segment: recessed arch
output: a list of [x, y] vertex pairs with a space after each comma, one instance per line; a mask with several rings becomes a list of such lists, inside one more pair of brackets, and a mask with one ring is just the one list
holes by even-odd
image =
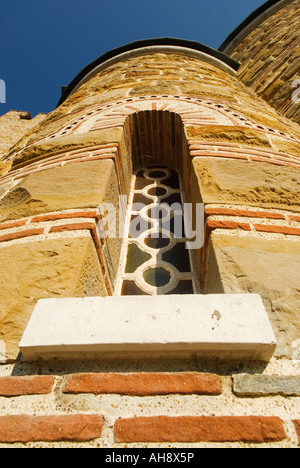
[[[187, 200], [188, 182], [191, 169], [191, 161], [188, 144], [181, 115], [173, 111], [152, 109], [133, 112], [126, 119], [126, 126], [128, 152], [133, 178], [133, 182], [129, 198], [126, 227], [127, 226], [128, 237], [124, 239], [115, 293], [123, 295], [133, 295], [148, 294], [153, 295], [176, 294], [192, 294], [200, 291], [194, 253], [189, 246], [189, 238], [186, 221], [185, 204]], [[204, 230], [204, 226], [200, 225], [198, 230]]]
[[132, 152], [132, 157], [133, 171], [140, 166], [147, 166], [153, 164], [164, 164], [174, 166], [178, 169], [182, 169], [184, 155], [188, 151], [188, 147], [184, 132], [184, 126], [180, 115], [175, 112], [154, 110], [152, 111], [143, 111], [137, 112], [129, 117], [130, 121]]

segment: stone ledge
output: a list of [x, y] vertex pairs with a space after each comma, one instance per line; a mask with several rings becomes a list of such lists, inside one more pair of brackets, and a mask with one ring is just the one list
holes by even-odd
[[19, 346], [25, 360], [78, 359], [91, 359], [96, 357], [100, 359], [129, 358], [139, 359], [152, 358], [188, 358], [195, 356], [214, 359], [237, 360], [243, 359], [269, 361], [276, 347], [276, 340], [260, 296], [253, 294], [225, 295], [136, 296], [45, 299], [39, 301], [32, 315]]

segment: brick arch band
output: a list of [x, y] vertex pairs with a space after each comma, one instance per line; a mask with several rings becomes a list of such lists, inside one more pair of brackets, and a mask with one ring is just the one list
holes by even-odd
[[224, 101], [211, 99], [207, 100], [195, 97], [186, 96], [182, 95], [178, 96], [172, 95], [153, 95], [149, 96], [144, 96], [130, 97], [103, 105], [96, 105], [90, 106], [81, 113], [76, 112], [76, 117], [72, 118], [72, 114], [69, 122], [54, 133], [46, 137], [53, 138], [71, 134], [78, 134], [120, 126], [124, 126], [127, 117], [135, 113], [143, 111], [167, 111], [175, 113], [181, 117], [182, 121], [185, 126], [198, 125], [205, 125], [238, 126], [246, 128], [253, 128], [259, 131], [278, 136], [285, 139], [296, 140], [296, 138], [283, 132], [258, 124], [253, 120], [245, 116], [242, 112], [234, 111]]

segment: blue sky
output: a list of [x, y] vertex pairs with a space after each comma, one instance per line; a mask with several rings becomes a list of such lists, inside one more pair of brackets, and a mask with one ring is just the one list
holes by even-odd
[[55, 108], [59, 99], [62, 85], [68, 85], [80, 70], [107, 51], [136, 40], [160, 37], [173, 37], [201, 42], [217, 49], [230, 33], [254, 10], [265, 3], [265, 0], [87, 0], [14, 0], [2, 2], [0, 13], [0, 78], [6, 82], [6, 103], [0, 103], [0, 116], [12, 109], [16, 110], [29, 111], [33, 117], [40, 112], [48, 113]]

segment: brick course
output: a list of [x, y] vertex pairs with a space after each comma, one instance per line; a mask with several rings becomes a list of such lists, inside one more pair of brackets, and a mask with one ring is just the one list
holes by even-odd
[[78, 230], [90, 230], [94, 229], [95, 226], [94, 223], [84, 222], [80, 223], [71, 223], [62, 225], [54, 226], [51, 227], [49, 232], [51, 233], [56, 232], [60, 232]]
[[254, 224], [254, 227], [256, 231], [263, 232], [276, 233], [288, 235], [300, 235], [300, 229], [296, 228], [292, 228], [283, 226], [267, 225]]
[[243, 396], [262, 396], [271, 395], [296, 396], [300, 396], [300, 376], [279, 376], [257, 375], [240, 374], [242, 375], [233, 375], [233, 390], [236, 395]]

